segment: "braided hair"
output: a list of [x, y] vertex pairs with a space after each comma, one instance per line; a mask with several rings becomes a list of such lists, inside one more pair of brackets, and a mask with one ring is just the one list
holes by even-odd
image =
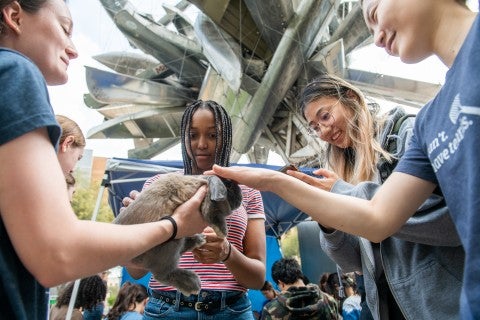
[[[100, 276], [96, 275], [90, 277], [84, 278], [80, 280], [78, 291], [74, 306], [76, 308], [90, 309], [94, 308], [97, 304], [105, 300], [107, 291], [106, 285], [103, 281]], [[64, 289], [57, 299], [56, 307], [60, 308], [63, 306], [68, 306], [73, 292], [74, 282], [70, 282]]]
[[194, 113], [199, 109], [204, 109], [209, 110], [213, 113], [214, 117], [216, 132], [215, 158], [214, 160], [215, 164], [222, 166], [229, 166], [229, 161], [232, 145], [232, 126], [230, 117], [224, 108], [216, 102], [209, 100], [205, 101], [201, 100], [196, 100], [186, 108], [181, 121], [181, 140], [182, 154], [184, 165], [184, 171], [186, 175], [198, 174], [198, 168], [195, 159], [190, 158], [186, 150], [191, 150], [190, 135], [191, 124]]

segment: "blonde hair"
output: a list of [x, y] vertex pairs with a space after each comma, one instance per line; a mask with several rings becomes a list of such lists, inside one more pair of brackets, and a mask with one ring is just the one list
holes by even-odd
[[61, 115], [56, 115], [56, 119], [60, 126], [61, 126], [62, 132], [59, 142], [59, 144], [62, 144], [68, 136], [73, 136], [74, 140], [72, 144], [73, 147], [85, 147], [86, 143], [85, 138], [79, 126], [76, 122], [65, 116]]
[[390, 162], [391, 156], [387, 151], [383, 150], [376, 138], [379, 133], [379, 129], [383, 126], [383, 121], [375, 117], [370, 110], [363, 94], [359, 89], [335, 75], [324, 74], [308, 83], [301, 94], [299, 101], [299, 107], [301, 113], [305, 119], [305, 109], [307, 105], [323, 97], [332, 97], [338, 99], [341, 104], [347, 109], [351, 110], [351, 116], [346, 117], [347, 123], [346, 133], [350, 138], [352, 142], [352, 146], [347, 148], [341, 148], [330, 143], [327, 148], [327, 163], [330, 169], [337, 173], [341, 178], [348, 182], [355, 184], [364, 181], [372, 180], [376, 175], [377, 170], [376, 165], [381, 155]]

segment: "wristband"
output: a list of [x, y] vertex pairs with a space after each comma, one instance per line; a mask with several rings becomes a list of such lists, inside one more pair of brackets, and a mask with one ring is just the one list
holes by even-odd
[[165, 242], [168, 242], [172, 240], [176, 237], [178, 229], [176, 221], [170, 216], [164, 216], [159, 220], [169, 220], [172, 224], [173, 228], [173, 232], [172, 236]]
[[232, 248], [232, 246], [230, 242], [228, 242], [229, 246], [227, 255], [226, 255], [225, 259], [221, 260], [222, 263], [227, 261], [229, 258], [231, 254]]

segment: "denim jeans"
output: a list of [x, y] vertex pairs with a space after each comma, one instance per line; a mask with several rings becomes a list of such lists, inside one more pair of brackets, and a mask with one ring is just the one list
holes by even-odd
[[[182, 296], [180, 292], [173, 291], [169, 292], [164, 292], [176, 303], [170, 304], [163, 300], [156, 299], [155, 297], [150, 296], [143, 315], [144, 320], [166, 319], [205, 320], [254, 320], [251, 308], [251, 303], [247, 295], [245, 294], [231, 305], [225, 305], [225, 299], [232, 296], [238, 295], [238, 291], [221, 291], [203, 290], [197, 295], [192, 295], [188, 297]], [[180, 305], [180, 301], [197, 302], [213, 300], [222, 302], [219, 308], [212, 314], [207, 314], [189, 307]]]

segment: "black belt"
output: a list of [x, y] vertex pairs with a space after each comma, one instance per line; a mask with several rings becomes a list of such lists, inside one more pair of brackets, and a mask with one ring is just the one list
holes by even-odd
[[[221, 306], [221, 299], [212, 300], [208, 300], [208, 298], [204, 301], [198, 301], [196, 302], [192, 301], [188, 301], [181, 298], [179, 303], [181, 307], [182, 306], [194, 309], [198, 312], [212, 313], [218, 310]], [[176, 299], [171, 297], [171, 296], [155, 290], [151, 290], [152, 297], [165, 302], [173, 305], [176, 303]], [[240, 292], [240, 293], [233, 296], [227, 297], [225, 299], [225, 305], [229, 306], [235, 303], [244, 296], [244, 292]]]

